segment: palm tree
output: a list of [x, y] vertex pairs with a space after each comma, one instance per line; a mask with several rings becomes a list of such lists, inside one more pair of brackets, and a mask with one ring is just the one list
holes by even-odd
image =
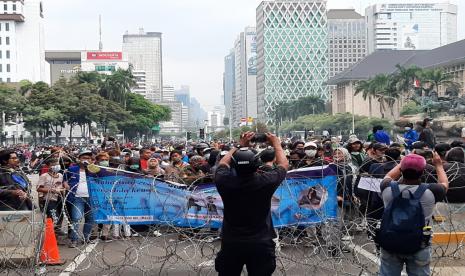
[[378, 101], [380, 105], [380, 110], [379, 108], [382, 118], [386, 117], [385, 116], [386, 107], [385, 104], [387, 103], [388, 99], [389, 96], [386, 94], [386, 90], [388, 90], [389, 82], [390, 84], [390, 79], [388, 75], [384, 74], [378, 74], [371, 80], [370, 84], [370, 89], [372, 92], [374, 96]]
[[368, 97], [369, 107], [369, 116], [371, 119], [372, 115], [372, 98], [374, 95], [372, 88], [372, 79], [367, 79], [369, 80], [364, 80], [357, 82], [355, 89], [354, 97], [355, 96], [362, 92], [362, 96], [364, 100], [367, 100]]
[[112, 74], [113, 75], [106, 76], [100, 93], [104, 98], [123, 104], [124, 107], [126, 107], [126, 103], [127, 95], [131, 92], [131, 88], [133, 88], [136, 84], [131, 68], [127, 70], [119, 69]]
[[407, 96], [407, 98], [410, 98], [414, 87], [414, 82], [415, 80], [421, 72], [420, 68], [414, 65], [410, 66], [411, 67], [406, 68], [398, 64], [396, 65], [397, 71], [393, 76], [397, 83], [396, 86], [399, 91]]
[[438, 92], [439, 86], [441, 85], [450, 86], [454, 84], [453, 77], [454, 79], [453, 75], [445, 73], [442, 69], [426, 69], [428, 70], [423, 70], [422, 75], [421, 73], [422, 80], [429, 83], [429, 87], [425, 90], [428, 94], [426, 95], [427, 97], [429, 93], [429, 92], [434, 91]]

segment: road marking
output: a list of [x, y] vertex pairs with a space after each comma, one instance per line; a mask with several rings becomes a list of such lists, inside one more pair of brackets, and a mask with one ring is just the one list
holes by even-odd
[[347, 245], [353, 249], [353, 250], [362, 255], [369, 260], [378, 265], [380, 265], [380, 260], [378, 257], [371, 253], [359, 246], [353, 243], [347, 243]]
[[68, 276], [76, 270], [77, 268], [87, 257], [94, 249], [97, 246], [98, 242], [95, 243], [91, 244], [90, 244], [86, 247], [84, 251], [73, 260], [63, 272], [58, 275], [60, 276]]

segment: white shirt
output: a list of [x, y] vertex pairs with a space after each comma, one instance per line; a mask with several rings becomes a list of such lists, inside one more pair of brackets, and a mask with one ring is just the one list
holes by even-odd
[[87, 182], [86, 177], [86, 172], [82, 170], [80, 170], [79, 176], [79, 180], [75, 196], [78, 197], [89, 197]]
[[465, 127], [461, 129], [463, 130], [460, 132], [462, 132], [461, 135], [462, 138], [465, 138]]

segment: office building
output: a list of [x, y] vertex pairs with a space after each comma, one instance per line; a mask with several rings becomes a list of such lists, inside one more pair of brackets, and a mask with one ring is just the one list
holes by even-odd
[[47, 82], [53, 84], [62, 77], [69, 79], [77, 74], [81, 69], [81, 51], [62, 51], [54, 50], [52, 51], [45, 51], [45, 59], [48, 63], [50, 72], [49, 74], [50, 78]]
[[17, 0], [3, 0], [3, 10], [0, 14], [0, 82], [18, 82], [25, 79], [34, 82], [42, 81], [49, 82], [50, 78], [48, 69], [45, 59], [44, 36], [44, 21], [42, 1], [36, 0], [21, 1]]
[[232, 118], [232, 109], [233, 95], [235, 92], [235, 54], [234, 49], [231, 49], [229, 54], [224, 58], [224, 63], [223, 86], [223, 102], [225, 106], [226, 118], [227, 116], [231, 122]]
[[329, 57], [329, 78], [343, 71], [351, 65], [363, 59], [366, 55], [366, 29], [365, 18], [359, 14], [353, 9], [340, 9], [336, 10], [329, 10], [327, 14], [328, 20]]
[[241, 118], [246, 118], [248, 117], [257, 118], [257, 100], [256, 77], [257, 73], [256, 64], [257, 47], [256, 40], [256, 31], [255, 27], [246, 27], [244, 31], [240, 33], [235, 42], [234, 53], [234, 88], [231, 99], [232, 101], [232, 107], [231, 111], [232, 115], [232, 124], [236, 126], [240, 124]]
[[175, 100], [183, 103], [184, 106], [188, 107], [190, 104], [190, 87], [186, 85], [181, 85], [181, 87], [177, 89], [175, 89], [174, 94]]
[[329, 100], [329, 92], [325, 83], [328, 78], [328, 38], [326, 0], [316, 0], [312, 1], [304, 0], [288, 1], [278, 0], [276, 1], [263, 1], [257, 9], [257, 85], [258, 107], [258, 117], [261, 122], [270, 123], [273, 119], [273, 113], [276, 107], [282, 103], [296, 100], [302, 97], [313, 95], [319, 97], [325, 101]]
[[124, 56], [122, 52], [111, 52], [89, 51], [82, 51], [81, 54], [81, 71], [88, 72], [94, 71], [103, 74], [110, 75], [119, 69], [126, 70], [130, 67], [126, 56]]
[[381, 49], [414, 50], [425, 50], [435, 48], [455, 42], [457, 39], [457, 6], [449, 3], [440, 2], [432, 3], [406, 3], [399, 2], [391, 3], [377, 4], [367, 7], [365, 12], [367, 24], [368, 53]]
[[126, 33], [123, 37], [123, 52], [135, 71], [145, 71], [145, 86], [146, 88], [144, 97], [155, 103], [162, 101], [163, 78], [162, 77], [162, 34], [158, 32], [146, 32], [142, 29], [140, 29], [138, 34], [132, 34]]
[[163, 86], [162, 99], [164, 101], [175, 101], [175, 90], [173, 86]]
[[146, 72], [143, 70], [133, 70], [132, 72], [133, 74], [136, 85], [136, 86], [132, 88], [132, 92], [136, 93], [143, 96], [146, 95], [147, 91], [146, 76]]

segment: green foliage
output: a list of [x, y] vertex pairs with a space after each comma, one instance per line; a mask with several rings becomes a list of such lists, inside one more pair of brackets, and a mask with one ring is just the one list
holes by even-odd
[[[302, 116], [291, 122], [287, 122], [282, 125], [281, 131], [286, 132], [308, 129], [321, 132], [322, 131], [331, 129], [333, 132], [340, 131], [345, 134], [350, 134], [352, 127], [352, 115], [349, 113], [338, 113], [334, 115], [326, 114], [308, 115]], [[364, 116], [355, 115], [355, 134], [364, 135], [372, 129], [373, 125], [381, 125], [388, 130], [393, 128], [388, 120], [379, 118], [371, 118]]]
[[32, 133], [34, 137], [38, 134], [42, 139], [52, 133], [58, 138], [59, 131], [67, 124], [71, 126], [71, 133], [74, 126], [86, 127], [95, 131], [91, 126], [95, 121], [103, 132], [112, 132], [127, 131], [129, 137], [150, 133], [153, 125], [170, 119], [170, 108], [154, 104], [139, 95], [130, 93], [131, 88], [135, 83], [131, 70], [118, 70], [112, 75], [104, 76], [94, 72], [79, 72], [72, 80], [60, 79], [51, 87], [42, 82], [32, 83], [26, 80], [21, 81], [18, 90], [5, 84], [0, 84], [0, 111], [5, 112], [7, 120], [12, 118], [18, 113], [22, 113], [26, 129]]
[[404, 116], [405, 115], [413, 115], [423, 113], [423, 109], [416, 103], [412, 101], [410, 102], [409, 102], [405, 105], [403, 107], [400, 113], [400, 115]]
[[278, 104], [275, 108], [274, 112], [274, 116], [275, 120], [279, 121], [288, 120], [294, 120], [300, 116], [311, 114], [319, 114], [325, 112], [325, 102], [321, 98], [314, 96], [308, 96], [306, 97], [302, 97], [294, 101], [286, 102]]

